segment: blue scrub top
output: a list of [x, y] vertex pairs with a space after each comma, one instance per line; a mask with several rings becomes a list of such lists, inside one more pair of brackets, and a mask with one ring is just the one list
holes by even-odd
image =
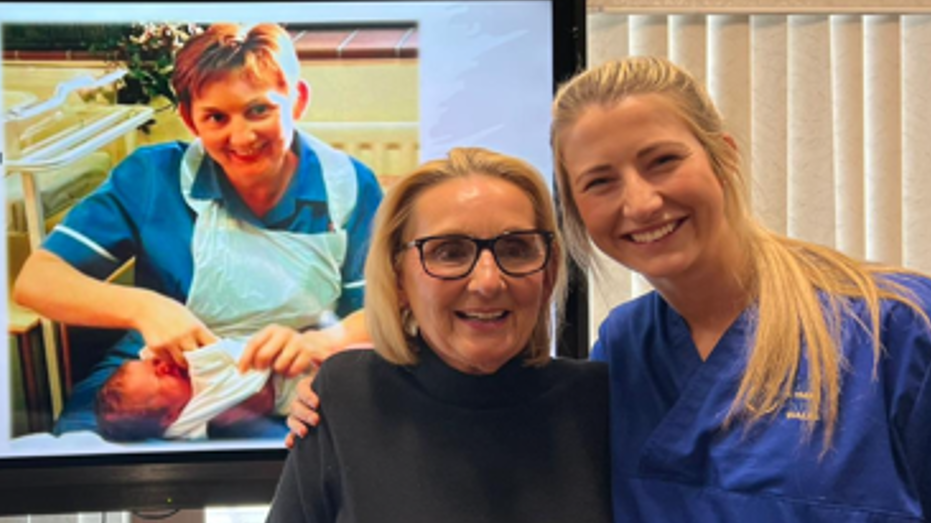
[[[173, 142], [138, 149], [115, 168], [106, 182], [69, 212], [64, 222], [49, 235], [43, 246], [86, 274], [102, 280], [132, 257], [136, 257], [136, 284], [185, 303], [193, 276], [193, 260], [190, 248], [196, 215], [186, 204], [180, 191], [180, 163], [188, 145], [182, 142]], [[215, 162], [206, 157], [197, 174], [191, 190], [193, 198], [223, 200], [232, 214], [262, 228], [310, 234], [332, 231], [327, 201], [327, 195], [318, 157], [297, 133], [293, 147], [299, 158], [298, 169], [280, 202], [262, 218], [257, 217], [244, 203]], [[347, 256], [342, 268], [343, 290], [335, 311], [341, 317], [362, 307], [364, 294], [364, 269], [373, 217], [383, 195], [373, 172], [353, 158], [357, 180], [357, 201], [345, 227], [348, 237]]]
[[[820, 425], [806, 440], [806, 362], [802, 361], [793, 397], [781, 412], [749, 428], [739, 423], [725, 429], [723, 422], [737, 391], [753, 329], [751, 309], [745, 312], [726, 332], [706, 361], [701, 361], [685, 320], [655, 291], [615, 309], [602, 325], [591, 358], [608, 362], [611, 384], [612, 482], [615, 522], [864, 522], [917, 522], [931, 519], [931, 333], [914, 311], [896, 302], [881, 303], [881, 341], [885, 349], [874, 380], [872, 340], [851, 316], [843, 320], [842, 348], [847, 361], [840, 398], [840, 411], [831, 448], [824, 452]], [[914, 291], [925, 311], [931, 311], [931, 281], [920, 277], [896, 277]], [[868, 324], [864, 304], [857, 299], [850, 303], [853, 316]]]

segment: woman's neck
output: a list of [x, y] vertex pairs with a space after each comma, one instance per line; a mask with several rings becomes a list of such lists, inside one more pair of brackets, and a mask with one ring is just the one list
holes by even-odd
[[663, 297], [684, 319], [689, 326], [693, 341], [702, 359], [707, 359], [722, 336], [749, 304], [752, 298], [750, 281], [751, 269], [746, 250], [739, 247], [736, 242], [728, 242], [733, 244], [726, 247], [717, 261], [677, 278], [663, 279], [650, 282]]

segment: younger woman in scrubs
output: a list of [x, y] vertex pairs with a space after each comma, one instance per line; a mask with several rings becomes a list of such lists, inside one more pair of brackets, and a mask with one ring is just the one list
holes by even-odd
[[[13, 291], [16, 301], [54, 320], [69, 324], [130, 330], [86, 380], [77, 385], [56, 428], [57, 432], [95, 427], [92, 405], [96, 389], [125, 360], [135, 358], [143, 346], [158, 357], [186, 365], [183, 353], [227, 337], [251, 337], [240, 366], [272, 369], [279, 374], [297, 375], [345, 345], [367, 339], [361, 314], [364, 280], [362, 274], [373, 215], [382, 197], [374, 174], [361, 163], [297, 130], [296, 123], [310, 103], [310, 87], [300, 76], [300, 65], [287, 31], [273, 23], [246, 27], [219, 23], [189, 40], [177, 56], [172, 81], [184, 122], [197, 139], [192, 143], [172, 142], [139, 149], [117, 166], [106, 183], [72, 210], [25, 265]], [[103, 280], [130, 258], [135, 258], [135, 288], [107, 283]]]
[[553, 142], [569, 250], [584, 268], [592, 266], [592, 244], [615, 261], [643, 275], [656, 290], [616, 308], [601, 327], [592, 358], [609, 362], [612, 406], [612, 486], [616, 522], [915, 522], [931, 520], [931, 333], [927, 314], [931, 307], [931, 281], [906, 269], [864, 263], [827, 248], [787, 238], [764, 228], [749, 213], [737, 149], [707, 93], [684, 71], [660, 58], [630, 58], [584, 72], [559, 89], [554, 105]]

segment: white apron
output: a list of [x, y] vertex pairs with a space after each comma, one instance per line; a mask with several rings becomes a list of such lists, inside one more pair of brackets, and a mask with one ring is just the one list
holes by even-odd
[[305, 140], [320, 160], [333, 231], [319, 234], [305, 234], [259, 228], [228, 213], [222, 200], [198, 200], [190, 197], [190, 190], [204, 156], [202, 144], [198, 139], [190, 145], [182, 160], [180, 181], [182, 193], [187, 203], [197, 213], [192, 242], [194, 270], [186, 305], [218, 337], [249, 337], [271, 323], [277, 323], [300, 330], [323, 323], [329, 318], [342, 290], [341, 268], [347, 252], [347, 236], [344, 227], [355, 204], [357, 189], [355, 170], [349, 156], [301, 132], [297, 138]]

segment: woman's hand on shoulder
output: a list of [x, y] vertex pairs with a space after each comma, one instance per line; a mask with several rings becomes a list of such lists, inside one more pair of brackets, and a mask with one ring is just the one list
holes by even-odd
[[289, 407], [289, 414], [287, 418], [287, 424], [290, 430], [285, 441], [287, 447], [292, 448], [297, 438], [303, 438], [307, 433], [308, 427], [319, 425], [320, 417], [317, 411], [320, 405], [318, 396], [314, 392], [311, 386], [314, 376], [309, 376], [300, 380], [297, 386], [297, 395]]
[[184, 305], [170, 298], [152, 292], [145, 294], [145, 299], [139, 308], [135, 325], [146, 343], [145, 350], [157, 357], [171, 360], [182, 367], [187, 367], [187, 362], [182, 353], [219, 341], [217, 337]]

